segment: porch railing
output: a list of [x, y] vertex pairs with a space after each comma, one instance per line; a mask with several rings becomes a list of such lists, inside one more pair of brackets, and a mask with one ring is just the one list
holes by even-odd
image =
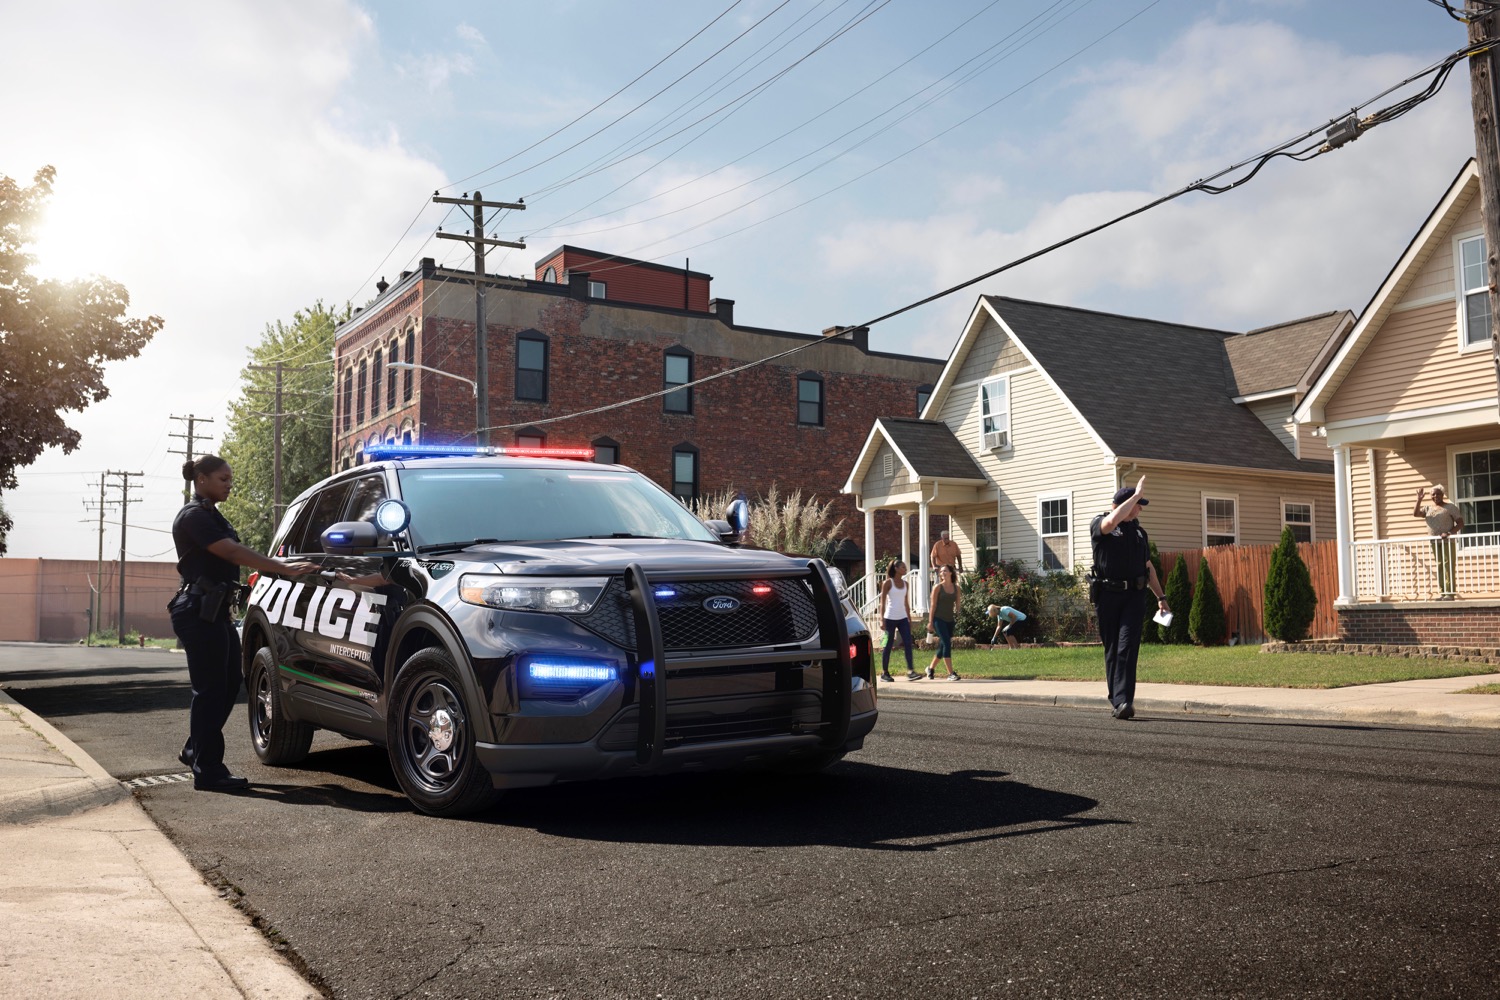
[[1444, 592], [1464, 598], [1500, 596], [1500, 533], [1460, 534], [1447, 540], [1452, 557], [1452, 582], [1440, 578], [1439, 562], [1444, 556], [1444, 540], [1432, 537], [1399, 538], [1356, 541], [1352, 544], [1355, 600], [1363, 602], [1433, 600], [1443, 598]]

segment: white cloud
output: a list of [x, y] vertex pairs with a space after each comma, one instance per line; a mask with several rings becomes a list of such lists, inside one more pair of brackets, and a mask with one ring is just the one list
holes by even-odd
[[460, 23], [455, 30], [458, 37], [473, 46], [478, 47], [487, 47], [487, 40], [479, 28], [466, 23]]
[[[109, 367], [110, 398], [69, 419], [84, 441], [71, 458], [51, 453], [21, 475], [22, 487], [3, 498], [18, 524], [10, 539], [12, 556], [93, 557], [97, 537], [78, 522], [80, 499], [103, 468], [148, 472], [147, 491], [131, 512], [131, 552], [150, 555], [167, 547], [163, 533], [178, 503], [180, 486], [170, 414], [214, 417], [208, 431], [222, 433], [226, 401], [237, 392], [239, 371], [264, 326], [329, 293], [354, 295], [375, 257], [410, 220], [416, 201], [444, 181], [440, 169], [408, 152], [395, 132], [354, 135], [340, 124], [352, 115], [343, 86], [374, 40], [368, 16], [347, 3], [202, 4], [185, 2], [134, 7], [91, 5], [85, 17], [55, 6], [21, 7], [7, 12], [7, 32], [19, 40], [0, 67], [0, 90], [29, 97], [9, 103], [0, 172], [26, 179], [45, 162], [58, 167], [45, 242], [37, 248], [45, 269], [55, 274], [85, 269], [119, 280], [130, 290], [134, 315], [161, 314], [167, 324], [140, 357]], [[393, 273], [405, 259], [405, 248], [386, 265]], [[86, 90], [82, 79], [109, 81]]]

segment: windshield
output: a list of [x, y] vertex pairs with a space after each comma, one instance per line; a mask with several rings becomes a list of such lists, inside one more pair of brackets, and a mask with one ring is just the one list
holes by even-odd
[[416, 547], [483, 540], [506, 541], [535, 541], [587, 537], [643, 537], [716, 541], [718, 537], [669, 495], [638, 473], [584, 469], [484, 468], [401, 469], [398, 473], [402, 498], [412, 509], [411, 538]]

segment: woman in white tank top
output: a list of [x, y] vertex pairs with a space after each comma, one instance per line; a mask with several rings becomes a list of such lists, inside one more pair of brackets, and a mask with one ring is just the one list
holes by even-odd
[[908, 670], [908, 680], [920, 679], [921, 675], [914, 670], [911, 625], [911, 613], [905, 563], [898, 560], [889, 566], [887, 579], [881, 584], [881, 609], [886, 640], [882, 656], [882, 681], [892, 681], [888, 666], [892, 644], [897, 633], [901, 634]]

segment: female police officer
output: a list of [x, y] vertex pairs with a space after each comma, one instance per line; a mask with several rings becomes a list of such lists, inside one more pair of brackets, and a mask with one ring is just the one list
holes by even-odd
[[194, 497], [175, 517], [172, 529], [182, 586], [168, 605], [175, 633], [185, 651], [193, 693], [190, 714], [190, 734], [179, 758], [193, 769], [195, 789], [225, 791], [247, 788], [248, 779], [231, 774], [224, 762], [223, 726], [231, 713], [238, 694], [241, 674], [239, 637], [230, 620], [231, 596], [238, 585], [240, 565], [271, 573], [297, 575], [317, 571], [312, 562], [271, 559], [241, 544], [236, 532], [216, 507], [232, 490], [232, 469], [223, 458], [207, 455], [183, 464], [183, 478], [193, 483]]

